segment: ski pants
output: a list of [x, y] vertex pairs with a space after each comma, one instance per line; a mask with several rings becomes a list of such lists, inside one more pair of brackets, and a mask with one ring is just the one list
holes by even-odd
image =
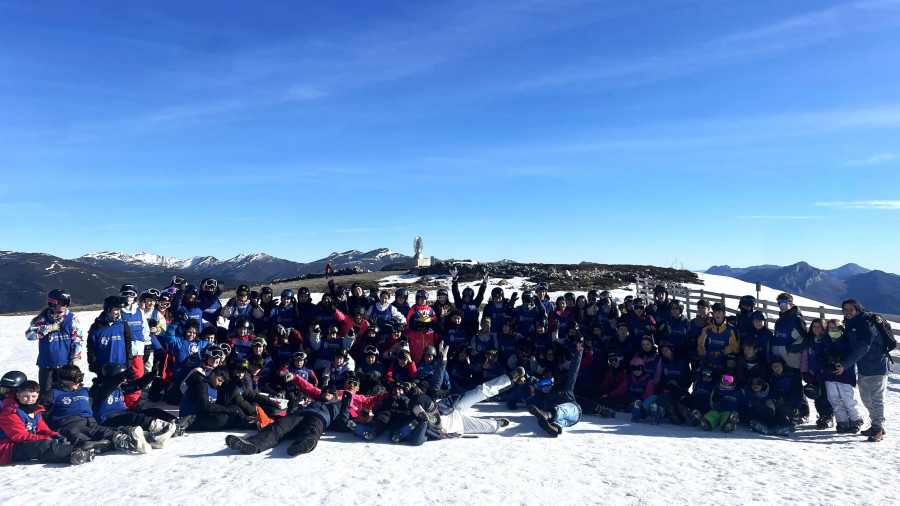
[[143, 430], [148, 430], [153, 422], [153, 418], [141, 412], [133, 411], [124, 411], [110, 415], [101, 425], [113, 428], [140, 426]]
[[193, 421], [189, 426], [187, 430], [191, 432], [212, 432], [232, 429], [246, 427], [247, 423], [242, 419], [227, 413], [198, 413]]
[[49, 392], [53, 383], [58, 381], [58, 368], [54, 367], [39, 367], [38, 380], [40, 388], [40, 393], [43, 394]]
[[12, 451], [12, 462], [19, 462], [24, 461], [37, 460], [43, 463], [69, 463], [71, 453], [76, 447], [72, 445], [62, 444], [49, 439], [39, 440], [25, 441], [13, 444]]
[[496, 433], [500, 427], [496, 420], [480, 418], [471, 415], [469, 411], [471, 407], [480, 402], [497, 395], [503, 390], [511, 385], [511, 380], [504, 374], [475, 387], [464, 393], [457, 403], [450, 417], [459, 416], [463, 429], [462, 434], [487, 434]]
[[828, 401], [830, 402], [834, 413], [835, 419], [837, 423], [845, 423], [859, 420], [860, 416], [856, 408], [858, 403], [855, 394], [855, 390], [853, 386], [848, 384], [829, 381], [825, 381], [825, 387]]
[[256, 445], [261, 452], [277, 446], [280, 441], [286, 438], [293, 438], [299, 443], [306, 443], [310, 445], [310, 451], [315, 448], [325, 428], [322, 419], [313, 415], [289, 415], [280, 417], [253, 436], [247, 440]]
[[68, 439], [75, 447], [79, 447], [87, 441], [96, 441], [104, 439], [112, 440], [113, 436], [118, 432], [116, 429], [98, 424], [93, 417], [82, 417], [74, 416], [62, 420], [57, 431]]
[[712, 429], [716, 430], [720, 429], [731, 415], [733, 411], [721, 411], [711, 410], [702, 416], [710, 423]]
[[888, 375], [865, 376], [860, 374], [857, 381], [861, 399], [863, 404], [869, 412], [872, 425], [882, 427], [885, 421], [884, 412], [884, 395], [887, 384]]
[[[131, 370], [133, 371], [136, 379], [143, 377], [144, 373], [144, 360], [142, 355], [137, 355], [132, 358], [130, 365]], [[135, 409], [139, 400], [141, 395], [141, 390], [137, 391], [124, 396], [124, 403], [128, 409]]]

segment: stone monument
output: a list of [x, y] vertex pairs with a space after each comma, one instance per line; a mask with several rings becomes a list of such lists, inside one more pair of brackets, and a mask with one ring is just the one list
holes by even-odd
[[422, 238], [418, 236], [415, 236], [413, 245], [414, 251], [414, 255], [410, 262], [410, 267], [413, 268], [423, 267], [427, 267], [432, 265], [432, 258], [425, 258], [422, 256], [423, 244]]

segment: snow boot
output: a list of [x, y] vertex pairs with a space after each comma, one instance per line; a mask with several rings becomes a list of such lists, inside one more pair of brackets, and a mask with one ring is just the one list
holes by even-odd
[[80, 465], [94, 460], [94, 451], [90, 449], [86, 450], [82, 448], [73, 450], [70, 456], [70, 461], [71, 465]]
[[876, 426], [873, 425], [869, 430], [868, 441], [871, 442], [879, 442], [883, 440], [884, 431], [882, 427]]
[[631, 422], [634, 423], [639, 422], [642, 418], [642, 411], [640, 403], [636, 403], [632, 408], [631, 414], [632, 412]]
[[697, 409], [695, 409], [691, 411], [691, 418], [692, 418], [694, 422], [694, 426], [700, 426], [701, 424], [701, 420], [704, 420], [703, 414]]
[[834, 426], [832, 419], [828, 419], [820, 417], [816, 422], [816, 428], [820, 430], [831, 428]]
[[419, 422], [418, 420], [414, 420], [414, 421], [402, 426], [393, 433], [390, 438], [393, 443], [398, 443], [408, 437], [411, 432], [415, 429]]
[[664, 411], [669, 415], [671, 420], [674, 425], [681, 425], [685, 423], [685, 420], [680, 410], [677, 406], [676, 408], [670, 411], [668, 410]]
[[139, 426], [133, 427], [130, 435], [134, 442], [134, 447], [137, 452], [141, 454], [145, 454], [149, 453], [152, 449], [149, 442], [146, 438], [143, 429]]
[[309, 453], [314, 450], [317, 444], [317, 441], [313, 439], [302, 439], [297, 441], [290, 445], [287, 451], [289, 456], [294, 457], [298, 455]]
[[494, 418], [494, 420], [498, 423], [499, 427], [507, 427], [510, 423], [509, 419], [500, 417], [501, 418]]
[[516, 410], [517, 408], [517, 401], [515, 400], [509, 400], [507, 403], [507, 408], [512, 411]]
[[227, 446], [232, 449], [244, 454], [250, 455], [259, 453], [259, 448], [254, 444], [241, 437], [234, 435], [228, 435], [225, 440]]
[[601, 417], [608, 418], [614, 418], [615, 416], [615, 411], [611, 408], [603, 406], [599, 406], [599, 410], [598, 413]]
[[540, 427], [552, 437], [557, 437], [562, 433], [562, 428], [558, 425], [551, 422], [551, 414], [541, 410], [536, 405], [529, 405], [528, 408], [529, 412], [536, 417]]
[[149, 429], [148, 436], [152, 449], [158, 449], [162, 448], [166, 441], [174, 434], [177, 429], [176, 424], [171, 422], [167, 422], [159, 419], [154, 419]]
[[196, 418], [196, 414], [192, 414], [183, 417], [177, 418], [174, 422], [176, 429], [172, 437], [180, 437], [184, 435], [188, 427], [193, 423]]
[[771, 431], [767, 426], [760, 422], [756, 420], [751, 420], [749, 424], [752, 431], [760, 433], [766, 435], [771, 435]]
[[851, 429], [849, 422], [838, 422], [835, 427], [836, 433], [841, 434], [848, 433], [852, 430]]
[[737, 411], [733, 411], [726, 420], [721, 429], [724, 433], [729, 433], [734, 431], [739, 420], [738, 413]]
[[507, 375], [510, 379], [512, 384], [514, 384], [520, 379], [526, 376], [525, 369], [520, 366], [515, 369], [507, 373]]
[[114, 449], [130, 453], [140, 453], [138, 449], [138, 441], [142, 441], [142, 447], [146, 447], [147, 445], [146, 441], [144, 441], [142, 429], [141, 432], [140, 437], [136, 438], [133, 430], [131, 433], [121, 432], [116, 433], [113, 437], [112, 442]]
[[374, 440], [377, 435], [374, 432], [368, 425], [364, 424], [360, 424], [355, 421], [351, 419], [347, 421], [347, 426], [352, 432], [355, 436], [361, 437], [369, 441]]
[[654, 425], [659, 425], [663, 416], [664, 416], [664, 412], [662, 408], [657, 405], [656, 403], [652, 403], [649, 407], [651, 422]]

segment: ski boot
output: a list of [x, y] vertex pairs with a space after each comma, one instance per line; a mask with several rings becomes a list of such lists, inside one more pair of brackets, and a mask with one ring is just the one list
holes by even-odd
[[770, 430], [769, 434], [778, 436], [785, 437], [789, 436], [793, 430], [793, 426], [787, 426], [783, 425], [774, 428]]
[[249, 455], [259, 453], [259, 449], [256, 445], [241, 437], [234, 435], [228, 435], [225, 441], [228, 447], [241, 453]]
[[298, 455], [309, 453], [315, 449], [317, 442], [315, 439], [308, 439], [304, 438], [295, 442], [289, 446], [287, 452], [289, 456], [294, 457]]
[[733, 411], [726, 420], [721, 429], [724, 433], [730, 433], [734, 431], [739, 420], [738, 413], [737, 411]]
[[762, 423], [756, 420], [751, 420], [749, 424], [752, 431], [760, 433], [766, 435], [770, 435], [771, 433], [770, 429]]
[[612, 409], [608, 407], [602, 406], [598, 406], [598, 413], [601, 417], [608, 418], [614, 418], [615, 416], [615, 411]]
[[816, 428], [820, 430], [827, 429], [833, 427], [833, 420], [820, 417], [816, 420]]
[[643, 418], [642, 409], [640, 401], [636, 401], [632, 408], [632, 413], [631, 422], [634, 423], [639, 422]]
[[103, 440], [89, 441], [85, 442], [81, 447], [82, 450], [91, 450], [94, 455], [100, 455], [113, 448], [112, 441], [105, 439], [101, 439]]
[[145, 435], [150, 444], [153, 449], [158, 449], [162, 448], [166, 441], [176, 432], [177, 428], [176, 424], [171, 422], [167, 422], [160, 419], [154, 419]]
[[398, 443], [406, 438], [415, 428], [419, 424], [418, 420], [415, 420], [405, 425], [402, 426], [393, 433], [390, 438], [393, 443]]
[[838, 422], [835, 427], [836, 433], [841, 434], [843, 434], [851, 432], [850, 422]]
[[514, 384], [520, 379], [526, 376], [525, 369], [520, 366], [506, 374], [510, 379], [511, 383]]
[[188, 427], [193, 423], [196, 418], [196, 414], [193, 414], [178, 418], [174, 422], [176, 429], [172, 437], [180, 437], [184, 435]]

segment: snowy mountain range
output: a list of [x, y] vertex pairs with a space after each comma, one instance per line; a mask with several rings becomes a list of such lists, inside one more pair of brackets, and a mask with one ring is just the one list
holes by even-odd
[[830, 270], [819, 269], [805, 262], [800, 262], [788, 266], [764, 265], [741, 268], [733, 268], [727, 265], [710, 267], [705, 273], [732, 277], [749, 282], [761, 281], [762, 285], [819, 300], [827, 304], [838, 305], [845, 299], [852, 298], [859, 300], [868, 309], [878, 312], [892, 314], [900, 314], [900, 276], [877, 270], [871, 270], [852, 263]]
[[250, 282], [270, 281], [274, 279], [294, 277], [315, 272], [323, 272], [327, 263], [331, 262], [333, 269], [353, 267], [374, 271], [379, 270], [386, 265], [403, 261], [409, 257], [386, 248], [379, 248], [365, 253], [356, 249], [343, 252], [334, 252], [324, 258], [306, 263], [297, 262], [271, 256], [264, 253], [242, 254], [222, 261], [212, 256], [198, 256], [187, 259], [172, 258], [143, 252], [132, 254], [120, 252], [103, 252], [87, 254], [72, 260], [105, 269], [132, 272], [150, 272], [162, 270], [181, 270], [216, 277], [234, 278]]

